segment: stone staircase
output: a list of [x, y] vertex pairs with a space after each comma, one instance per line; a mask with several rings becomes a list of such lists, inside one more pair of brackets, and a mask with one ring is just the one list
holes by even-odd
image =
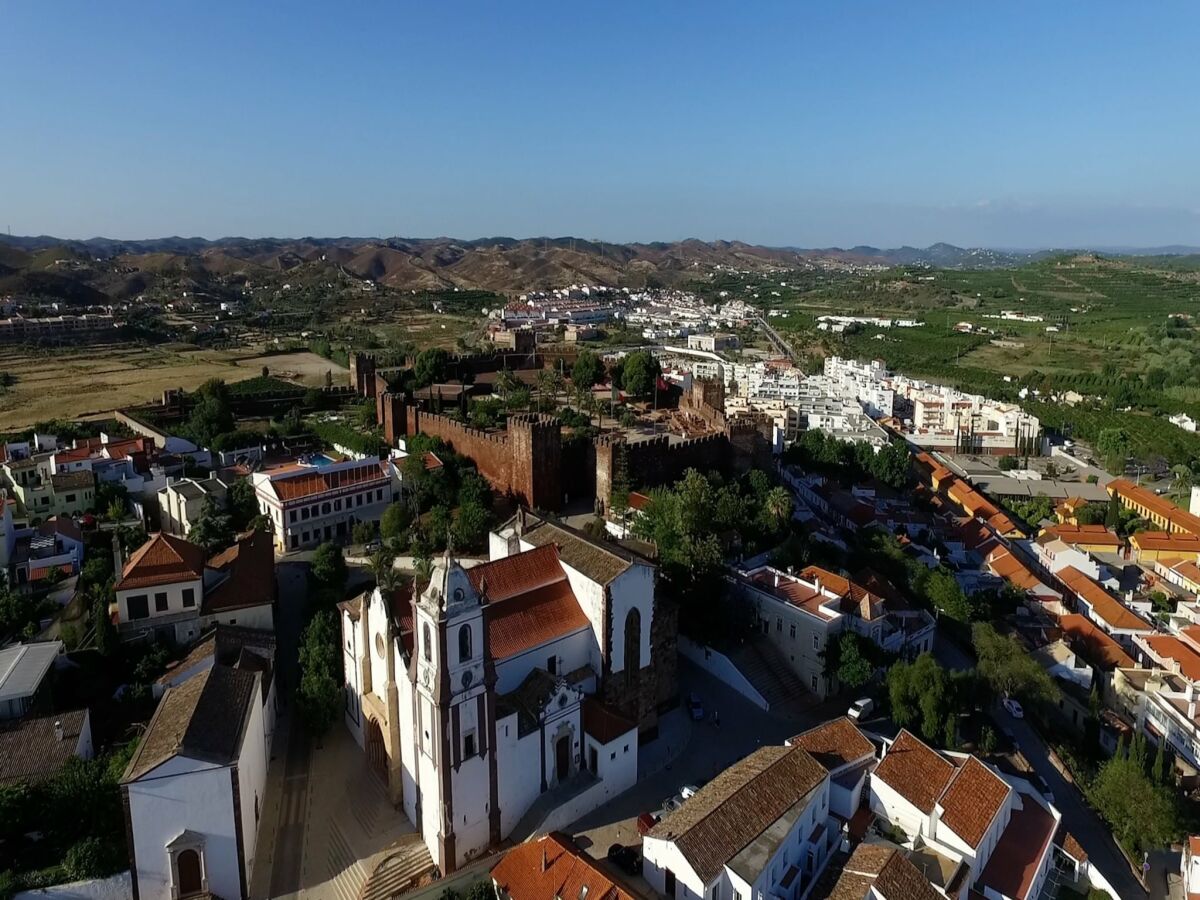
[[742, 674], [765, 699], [771, 712], [785, 718], [798, 716], [818, 702], [817, 697], [811, 693], [792, 670], [790, 663], [767, 639], [760, 636], [747, 643], [730, 654], [730, 659]]
[[409, 843], [386, 856], [364, 882], [358, 896], [359, 900], [391, 900], [402, 895], [424, 881], [433, 871], [434, 865], [427, 847], [418, 835], [414, 835]]

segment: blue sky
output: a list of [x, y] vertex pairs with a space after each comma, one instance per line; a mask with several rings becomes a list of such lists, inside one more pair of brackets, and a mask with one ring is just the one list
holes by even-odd
[[74, 237], [386, 235], [459, 237], [565, 235], [612, 240], [732, 239], [792, 246], [952, 243], [1004, 247], [1200, 244], [1200, 4], [1180, 2], [829, 3], [789, 2], [402, 3], [42, 2], [6, 2], [0, 41], [7, 82], [0, 101], [0, 229]]

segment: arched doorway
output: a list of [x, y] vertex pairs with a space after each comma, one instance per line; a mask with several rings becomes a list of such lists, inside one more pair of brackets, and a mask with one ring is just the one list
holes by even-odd
[[177, 867], [179, 891], [181, 897], [188, 897], [202, 892], [203, 882], [200, 857], [197, 851], [193, 849], [186, 849], [178, 854], [176, 863]]
[[366, 741], [366, 753], [369, 765], [387, 787], [389, 781], [388, 758], [381, 727], [377, 719], [371, 718], [367, 722]]

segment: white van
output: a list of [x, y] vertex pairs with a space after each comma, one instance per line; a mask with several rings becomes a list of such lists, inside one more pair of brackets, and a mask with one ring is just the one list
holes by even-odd
[[854, 702], [846, 713], [853, 720], [857, 721], [866, 718], [874, 709], [874, 701], [869, 698], [863, 698]]

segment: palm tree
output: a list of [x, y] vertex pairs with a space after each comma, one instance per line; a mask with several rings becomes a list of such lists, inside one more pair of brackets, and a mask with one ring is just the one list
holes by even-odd
[[381, 591], [387, 591], [394, 590], [398, 585], [400, 578], [398, 571], [394, 568], [394, 556], [382, 549], [373, 554], [370, 561], [370, 566], [377, 585]]
[[793, 504], [792, 496], [786, 488], [778, 486], [768, 492], [764, 501], [764, 508], [769, 518], [774, 524], [775, 528], [780, 528], [785, 524], [792, 514]]
[[1173, 486], [1180, 495], [1185, 495], [1189, 493], [1195, 481], [1194, 474], [1189, 466], [1183, 464], [1179, 464], [1172, 467], [1171, 471], [1174, 477], [1173, 482]]

